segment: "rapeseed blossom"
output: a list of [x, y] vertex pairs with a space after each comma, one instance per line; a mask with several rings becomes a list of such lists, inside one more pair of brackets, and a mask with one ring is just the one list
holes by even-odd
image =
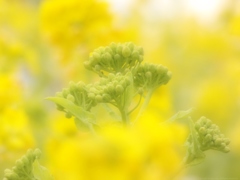
[[48, 166], [50, 171], [54, 174], [56, 179], [70, 178], [73, 180], [81, 178], [86, 179], [100, 180], [101, 179], [131, 179], [135, 178], [143, 180], [151, 180], [164, 179], [169, 177], [177, 171], [181, 163], [183, 153], [182, 144], [186, 137], [186, 130], [178, 126], [169, 125], [169, 126], [162, 125], [157, 121], [148, 116], [148, 119], [141, 119], [136, 126], [127, 128], [117, 125], [106, 126], [101, 129], [98, 136], [93, 136], [79, 132], [77, 136], [75, 136], [60, 134], [58, 136], [66, 137], [64, 139], [54, 138], [49, 139], [46, 150], [47, 156], [52, 158], [51, 159]]

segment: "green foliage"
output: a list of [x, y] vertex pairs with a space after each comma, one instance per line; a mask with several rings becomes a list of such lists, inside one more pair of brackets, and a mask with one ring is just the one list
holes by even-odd
[[[108, 46], [98, 48], [91, 53], [89, 60], [84, 63], [86, 68], [97, 73], [100, 77], [99, 81], [92, 84], [86, 84], [82, 82], [75, 83], [70, 81], [68, 88], [64, 88], [61, 92], [56, 93], [57, 99], [56, 97], [48, 98], [47, 99], [52, 101], [57, 105], [57, 109], [64, 112], [67, 118], [75, 117], [75, 121], [78, 127], [84, 127], [93, 131], [94, 127], [93, 125], [98, 123], [92, 120], [91, 108], [101, 104], [109, 104], [116, 107], [120, 112], [122, 123], [126, 125], [131, 123], [129, 119], [129, 114], [136, 110], [145, 93], [148, 93], [145, 97], [145, 101], [142, 106], [136, 119], [138, 119], [146, 108], [153, 92], [160, 86], [168, 83], [171, 77], [171, 72], [165, 67], [161, 65], [151, 64], [147, 63], [141, 64], [143, 57], [143, 49], [130, 42], [125, 43], [112, 43]], [[140, 96], [138, 104], [133, 109], [129, 110], [134, 98], [138, 95]], [[117, 117], [110, 106], [104, 106], [108, 112]]]
[[[114, 106], [119, 110], [121, 117], [121, 122], [126, 125], [132, 124], [137, 121], [147, 107], [152, 95], [157, 88], [168, 83], [171, 78], [172, 74], [167, 68], [161, 65], [148, 63], [141, 64], [143, 57], [143, 49], [130, 42], [121, 44], [111, 43], [109, 46], [97, 48], [90, 56], [89, 60], [84, 63], [85, 67], [90, 70], [97, 73], [100, 77], [99, 81], [92, 84], [86, 84], [82, 82], [75, 83], [70, 81], [69, 86], [56, 94], [56, 97], [51, 97], [46, 99], [54, 102], [57, 106], [58, 110], [65, 112], [66, 117], [75, 117], [75, 123], [80, 130], [86, 129], [94, 133], [97, 121], [91, 112], [92, 107], [102, 105], [108, 113], [118, 121], [119, 117], [115, 111], [110, 106]], [[186, 143], [187, 149], [187, 153], [183, 163], [187, 166], [194, 165], [201, 163], [205, 159], [205, 155], [204, 151], [212, 149], [224, 152], [229, 152], [229, 148], [228, 145], [230, 142], [220, 131], [217, 125], [213, 124], [212, 121], [202, 116], [195, 124], [190, 116], [193, 110], [192, 108], [186, 111], [180, 111], [164, 123], [171, 123], [180, 119], [188, 118], [190, 133]], [[144, 96], [144, 100], [135, 121], [130, 121], [129, 116], [139, 105]], [[139, 96], [139, 101], [132, 110], [129, 109], [133, 100], [137, 96]]]
[[11, 169], [6, 169], [4, 172], [4, 176], [3, 180], [53, 180], [52, 176], [51, 175], [46, 168], [40, 165], [38, 161], [41, 155], [41, 151], [38, 149], [34, 149], [36, 150], [29, 149], [26, 154], [27, 155], [22, 156], [19, 160], [16, 161], [15, 166]]
[[204, 160], [205, 156], [204, 151], [211, 149], [220, 151], [226, 153], [230, 151], [230, 149], [228, 146], [230, 142], [231, 141], [227, 138], [220, 132], [219, 127], [210, 120], [205, 117], [201, 117], [196, 123], [193, 122], [189, 116], [189, 118], [190, 134], [187, 141], [187, 148], [188, 146], [187, 154], [185, 160], [186, 165], [195, 165], [200, 163]]

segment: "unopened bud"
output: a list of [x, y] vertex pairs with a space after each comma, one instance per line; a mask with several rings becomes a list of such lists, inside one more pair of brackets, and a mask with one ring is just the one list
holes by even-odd
[[122, 50], [123, 48], [121, 44], [120, 43], [117, 47], [117, 53], [121, 55], [122, 54]]
[[90, 99], [95, 99], [95, 94], [93, 93], [89, 93], [88, 96]]
[[203, 127], [202, 126], [199, 130], [200, 133], [204, 135], [206, 133], [206, 129]]
[[81, 88], [85, 87], [85, 83], [81, 81], [80, 80], [77, 84], [77, 88], [79, 89], [83, 89]]
[[152, 76], [152, 73], [149, 71], [145, 73], [145, 75], [149, 80]]
[[116, 61], [120, 61], [121, 60], [121, 56], [119, 54], [115, 54], [114, 57], [115, 62]]
[[230, 149], [229, 147], [225, 147], [223, 151], [226, 153], [227, 153], [231, 150]]
[[221, 138], [217, 138], [215, 141], [215, 143], [217, 146], [221, 145], [222, 141], [222, 139]]
[[34, 150], [34, 154], [37, 159], [39, 159], [41, 155], [42, 154], [40, 148], [39, 150], [38, 148]]
[[96, 66], [95, 64], [94, 70], [96, 71], [100, 71], [101, 70], [101, 66], [97, 64]]
[[128, 48], [132, 51], [134, 48], [134, 44], [131, 42], [128, 43]]
[[21, 159], [21, 160], [24, 164], [28, 164], [29, 162], [27, 157], [25, 156], [24, 155]]
[[131, 53], [130, 49], [126, 46], [124, 46], [122, 52], [122, 54], [125, 58], [130, 56], [131, 54]]
[[110, 45], [111, 49], [114, 51], [116, 51], [117, 45], [116, 43], [112, 42]]
[[131, 56], [134, 60], [137, 59], [139, 59], [139, 53], [136, 51], [134, 51]]
[[94, 59], [95, 60], [99, 60], [100, 58], [100, 54], [96, 52], [93, 52], [92, 56]]
[[225, 142], [227, 146], [228, 145], [230, 144], [230, 140], [227, 138], [225, 138], [224, 140], [224, 144]]
[[195, 125], [195, 129], [198, 130], [199, 130], [199, 129], [201, 126], [199, 122], [196, 122]]
[[116, 90], [117, 93], [122, 93], [124, 90], [122, 86], [121, 85], [117, 85], [115, 90]]
[[74, 96], [70, 94], [68, 94], [67, 99], [68, 100], [72, 102], [76, 101], [75, 100]]
[[104, 61], [108, 63], [108, 62], [112, 61], [112, 57], [110, 53], [106, 52], [108, 53], [105, 53], [103, 56], [102, 54]]
[[59, 97], [63, 97], [63, 96], [62, 92], [56, 92], [55, 96]]
[[97, 102], [101, 102], [102, 100], [102, 96], [100, 95], [96, 95], [95, 99]]
[[211, 134], [208, 134], [205, 136], [206, 140], [210, 141], [212, 138]]
[[85, 68], [90, 70], [91, 68], [91, 66], [89, 61], [85, 61], [84, 64], [84, 66]]
[[109, 100], [110, 102], [111, 98], [108, 94], [104, 93], [106, 94], [103, 94], [103, 100], [108, 102]]

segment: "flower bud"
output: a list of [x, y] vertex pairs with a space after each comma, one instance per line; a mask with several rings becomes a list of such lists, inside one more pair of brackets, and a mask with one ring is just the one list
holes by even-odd
[[101, 95], [96, 95], [95, 99], [97, 102], [101, 102], [103, 98], [102, 97]]
[[114, 80], [115, 76], [113, 73], [109, 73], [108, 76], [108, 78], [112, 80], [113, 78]]
[[206, 132], [206, 129], [203, 127], [202, 126], [199, 130], [199, 131], [203, 136]]
[[131, 42], [130, 41], [127, 45], [130, 50], [133, 51], [134, 47], [134, 44]]
[[21, 160], [17, 160], [15, 164], [16, 164], [17, 168], [21, 168], [23, 166], [23, 162]]
[[40, 148], [39, 150], [38, 148], [34, 150], [34, 154], [37, 159], [39, 159], [41, 155], [42, 154]]
[[206, 122], [205, 126], [207, 127], [207, 128], [211, 126], [212, 122], [211, 120], [207, 119]]
[[228, 145], [230, 144], [230, 140], [227, 138], [225, 138], [224, 141], [225, 144]]
[[59, 97], [63, 97], [63, 96], [62, 92], [56, 92], [55, 96]]
[[116, 51], [117, 45], [116, 43], [112, 42], [110, 45], [111, 49], [114, 51]]
[[62, 93], [64, 98], [66, 98], [69, 93], [69, 90], [66, 88], [64, 88]]
[[101, 48], [100, 46], [97, 50], [97, 52], [101, 54], [102, 53], [104, 52], [105, 48], [101, 46]]
[[124, 90], [122, 86], [121, 85], [117, 85], [115, 89], [118, 94], [119, 92], [119, 94], [123, 92]]
[[91, 66], [89, 61], [85, 61], [84, 63], [84, 67], [89, 70], [91, 70]]
[[117, 53], [121, 55], [122, 54], [122, 50], [123, 48], [121, 44], [118, 44], [117, 49]]
[[226, 146], [223, 151], [223, 152], [228, 153], [230, 150], [230, 148]]
[[199, 130], [199, 129], [201, 126], [200, 122], [196, 122], [195, 125], [195, 129], [198, 130]]
[[138, 51], [140, 55], [144, 55], [144, 51], [142, 47], [138, 47]]
[[84, 88], [85, 87], [85, 83], [81, 81], [80, 80], [77, 84], [77, 88], [80, 90]]
[[226, 144], [225, 143], [221, 143], [220, 147], [221, 146], [223, 148], [227, 147], [226, 146]]
[[69, 84], [69, 89], [74, 91], [76, 87], [75, 83], [72, 81], [70, 81]]
[[99, 60], [100, 58], [100, 54], [98, 52], [94, 52], [93, 51], [92, 56], [94, 60]]
[[113, 50], [109, 47], [108, 46], [105, 48], [105, 52], [110, 54], [111, 56], [113, 54]]
[[136, 51], [134, 51], [131, 56], [133, 59], [133, 60], [138, 59], [139, 59], [139, 53]]
[[149, 71], [145, 73], [145, 75], [149, 80], [152, 76], [152, 73]]
[[8, 169], [5, 169], [4, 172], [5, 174], [10, 173], [12, 173], [12, 170]]
[[104, 95], [103, 93], [103, 100], [107, 102], [111, 100], [111, 99], [110, 95], [105, 93]]
[[75, 100], [74, 96], [70, 94], [68, 94], [67, 99], [68, 100], [72, 102], [76, 101]]
[[115, 54], [114, 57], [115, 62], [116, 61], [120, 61], [121, 60], [121, 56], [119, 54]]
[[112, 61], [112, 57], [111, 54], [107, 52], [108, 53], [103, 54], [102, 57], [105, 62], [108, 63]]
[[126, 46], [124, 46], [122, 50], [122, 54], [124, 58], [125, 56], [125, 58], [130, 56], [131, 54], [131, 53], [130, 49]]
[[95, 99], [95, 94], [93, 93], [89, 93], [88, 96], [90, 99]]
[[25, 156], [24, 155], [21, 159], [21, 160], [25, 165], [29, 163], [29, 161], [27, 157]]
[[219, 146], [220, 144], [221, 146], [222, 140], [221, 138], [217, 138], [215, 141], [215, 145]]
[[205, 137], [207, 141], [213, 140], [212, 139], [212, 138], [211, 134], [207, 134]]
[[95, 64], [94, 70], [96, 71], [100, 71], [101, 70], [101, 66], [97, 64], [96, 66]]
[[143, 56], [141, 55], [139, 55], [138, 61], [141, 62], [143, 61]]
[[12, 172], [9, 172], [4, 174], [5, 178], [10, 179], [8, 180], [12, 180], [20, 177], [15, 173], [11, 171]]

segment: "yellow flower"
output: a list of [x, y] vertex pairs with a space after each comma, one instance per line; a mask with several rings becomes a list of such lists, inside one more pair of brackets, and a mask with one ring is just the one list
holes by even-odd
[[117, 125], [106, 126], [102, 128], [98, 135], [93, 137], [89, 135], [80, 133], [76, 136], [56, 138], [51, 138], [46, 145], [47, 156], [49, 157], [49, 166], [50, 170], [54, 175], [56, 179], [63, 179], [68, 178], [72, 180], [83, 179], [101, 180], [105, 179], [124, 180], [138, 179], [143, 180], [153, 180], [164, 179], [170, 176], [178, 169], [182, 156], [179, 152], [180, 146], [183, 142], [186, 135], [184, 130], [178, 126], [164, 126], [159, 124], [159, 122], [150, 119], [142, 120], [134, 126], [127, 128], [121, 127]]
[[93, 0], [67, 0], [69, 1], [61, 0], [46, 0], [42, 2], [40, 10], [41, 28], [43, 33], [51, 42], [62, 50], [66, 52], [71, 52], [76, 50], [76, 49], [84, 44], [95, 43], [100, 41], [104, 41], [107, 36], [109, 32], [109, 26], [111, 22], [111, 18], [110, 14], [107, 9], [107, 4]]

